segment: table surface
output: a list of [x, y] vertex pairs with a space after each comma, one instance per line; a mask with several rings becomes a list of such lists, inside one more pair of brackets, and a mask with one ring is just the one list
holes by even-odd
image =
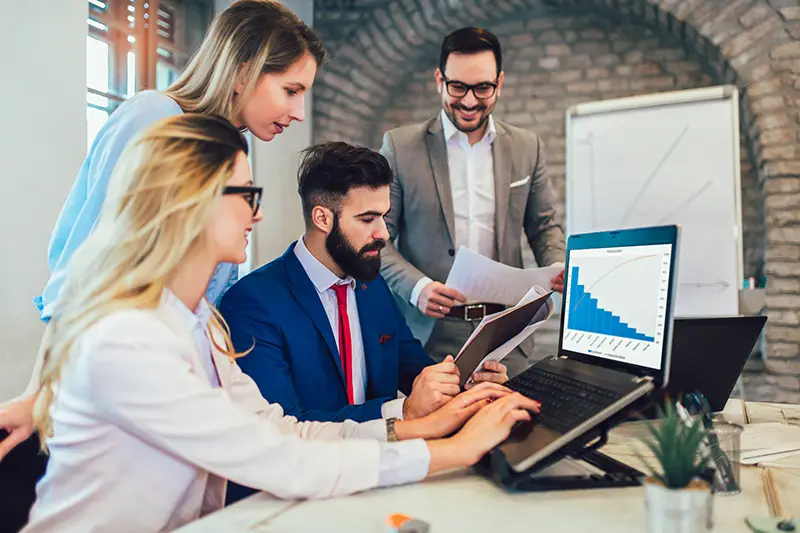
[[[369, 491], [348, 497], [313, 501], [282, 501], [260, 493], [181, 528], [180, 533], [243, 532], [320, 532], [385, 531], [385, 518], [394, 513], [403, 513], [430, 522], [432, 532], [484, 531], [529, 532], [534, 528], [540, 531], [583, 531], [625, 533], [646, 531], [646, 511], [643, 487], [524, 493], [509, 493], [468, 469], [431, 477], [422, 483]], [[769, 516], [770, 512], [765, 498], [762, 466], [741, 466], [742, 493], [735, 495], [716, 495], [714, 499], [714, 530], [727, 533], [750, 532], [744, 520], [748, 516]], [[783, 513], [800, 517], [800, 454], [769, 464]], [[750, 423], [775, 422], [800, 426], [800, 405], [775, 404], [746, 402]], [[628, 446], [644, 430], [640, 423], [621, 425], [611, 433], [608, 443], [601, 451], [641, 470], [641, 465]], [[726, 420], [744, 424], [742, 402], [731, 399], [722, 414]]]

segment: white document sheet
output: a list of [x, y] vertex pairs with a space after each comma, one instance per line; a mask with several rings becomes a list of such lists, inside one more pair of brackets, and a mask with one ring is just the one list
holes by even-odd
[[521, 269], [502, 264], [463, 247], [459, 247], [457, 254], [445, 284], [449, 287], [456, 289], [466, 296], [468, 302], [489, 302], [512, 306], [521, 300], [528, 292], [535, 285], [549, 289], [551, 285], [551, 279], [560, 273], [563, 269], [563, 265], [528, 269]]

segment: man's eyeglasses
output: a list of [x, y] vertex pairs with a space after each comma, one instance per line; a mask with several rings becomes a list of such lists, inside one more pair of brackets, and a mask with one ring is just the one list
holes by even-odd
[[447, 92], [451, 97], [458, 98], [464, 98], [471, 89], [476, 99], [485, 99], [490, 98], [495, 94], [497, 87], [497, 83], [493, 82], [483, 82], [472, 85], [456, 80], [450, 80], [443, 74], [441, 75], [446, 86]]
[[226, 186], [223, 190], [223, 195], [235, 194], [240, 195], [248, 202], [253, 211], [254, 218], [259, 209], [263, 192], [263, 187], [243, 186]]

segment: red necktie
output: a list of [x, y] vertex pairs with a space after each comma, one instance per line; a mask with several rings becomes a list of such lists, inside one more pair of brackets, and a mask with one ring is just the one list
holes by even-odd
[[349, 404], [354, 404], [354, 398], [352, 372], [352, 352], [351, 335], [349, 319], [347, 312], [347, 293], [348, 285], [335, 284], [330, 287], [335, 291], [337, 299], [339, 319], [339, 349], [340, 357], [347, 387], [347, 393]]

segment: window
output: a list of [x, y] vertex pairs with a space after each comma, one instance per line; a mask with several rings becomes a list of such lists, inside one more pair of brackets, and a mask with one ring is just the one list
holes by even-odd
[[[194, 50], [198, 47], [213, 16], [213, 0], [88, 0], [88, 29], [86, 53], [87, 73], [87, 147], [90, 148], [96, 136], [110, 115], [120, 104], [137, 92], [148, 89], [164, 90], [175, 81]], [[252, 242], [247, 246], [247, 260], [239, 268], [240, 278], [252, 269]], [[155, 18], [156, 25], [148, 23]]]
[[213, 14], [213, 0], [88, 0], [88, 29], [86, 55], [87, 69], [87, 142], [89, 147], [111, 113], [124, 101], [139, 91], [149, 89], [165, 90], [175, 80], [202, 38]]

